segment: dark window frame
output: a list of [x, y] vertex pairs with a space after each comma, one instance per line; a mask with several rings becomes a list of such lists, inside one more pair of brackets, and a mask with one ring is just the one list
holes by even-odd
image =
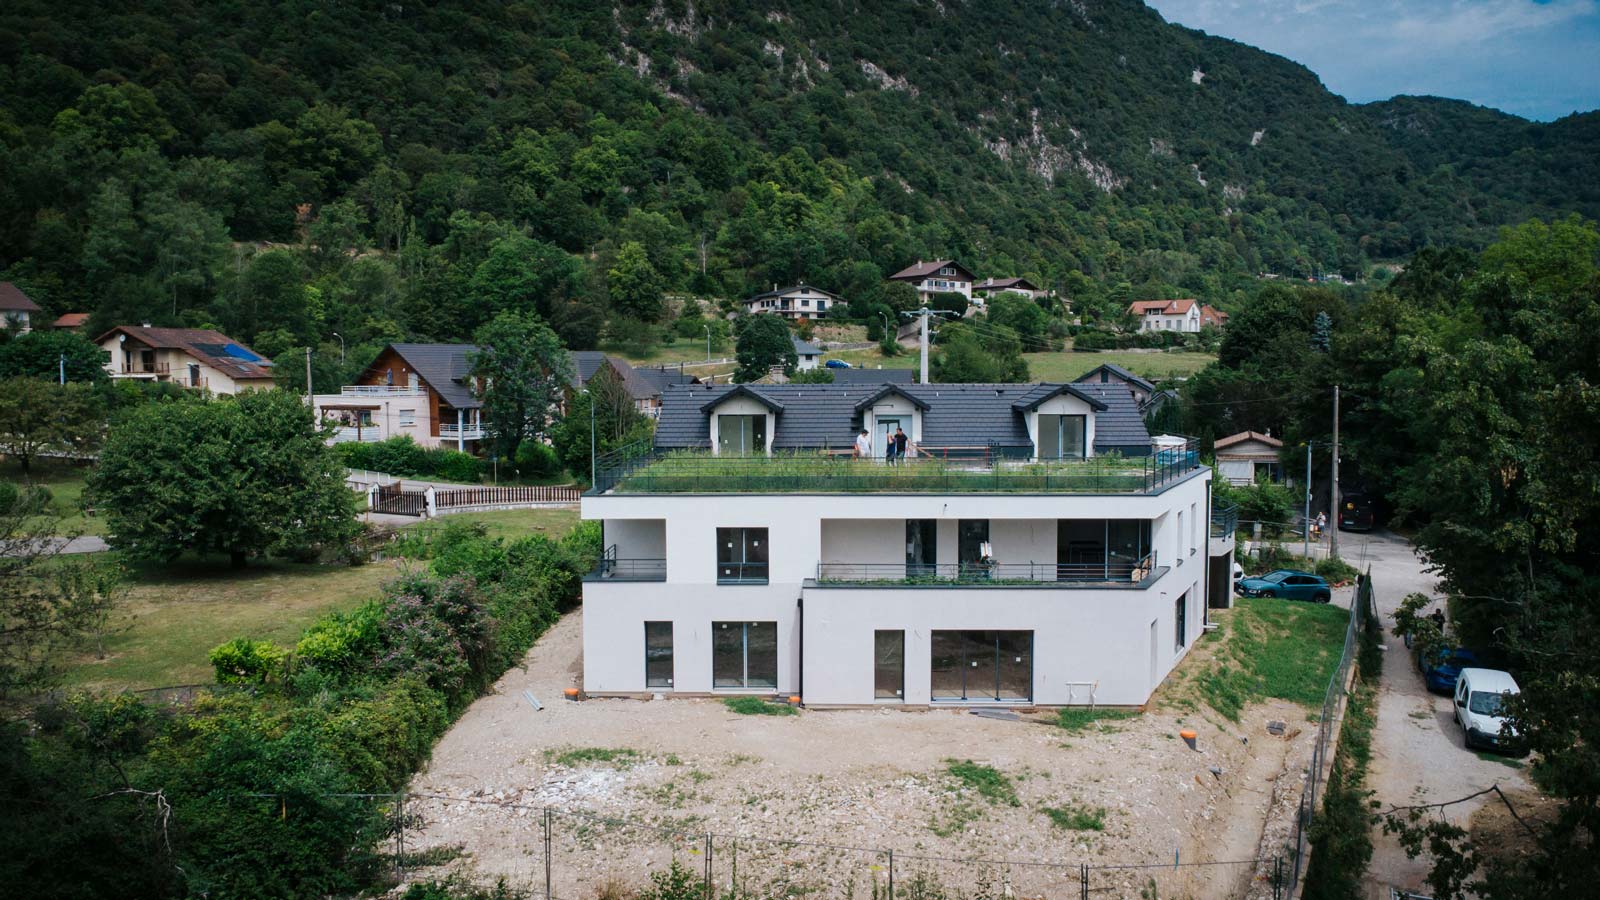
[[1175, 651], [1182, 650], [1187, 644], [1187, 628], [1189, 592], [1185, 591], [1175, 602], [1174, 612], [1175, 620]]
[[[874, 631], [874, 699], [880, 701], [905, 701], [905, 629], [880, 629]], [[886, 638], [897, 643], [897, 661], [886, 667], [884, 642]], [[891, 693], [885, 693], [887, 683], [895, 683]], [[899, 677], [893, 677], [897, 666]]]
[[769, 529], [765, 527], [735, 527], [716, 528], [717, 580], [718, 585], [756, 585], [769, 583], [770, 559]]
[[[675, 647], [673, 641], [673, 621], [644, 621], [645, 639], [645, 687], [650, 688], [673, 688], [675, 681]], [[658, 675], [652, 674], [652, 625], [659, 629], [664, 626], [666, 642], [665, 666], [668, 673], [663, 681]], [[661, 663], [658, 658], [654, 663]]]

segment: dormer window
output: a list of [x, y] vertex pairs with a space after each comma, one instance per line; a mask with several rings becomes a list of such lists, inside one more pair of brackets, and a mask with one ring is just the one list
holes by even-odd
[[1082, 415], [1061, 415], [1040, 413], [1038, 417], [1038, 455], [1040, 459], [1081, 459], [1086, 457], [1086, 417]]

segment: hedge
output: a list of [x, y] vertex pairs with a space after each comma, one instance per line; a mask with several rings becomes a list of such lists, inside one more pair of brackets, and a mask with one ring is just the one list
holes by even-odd
[[482, 481], [485, 471], [484, 461], [470, 454], [442, 447], [424, 449], [408, 436], [399, 436], [380, 442], [368, 443], [348, 442], [334, 445], [348, 468], [376, 471], [401, 477], [431, 479], [459, 483], [474, 484]]

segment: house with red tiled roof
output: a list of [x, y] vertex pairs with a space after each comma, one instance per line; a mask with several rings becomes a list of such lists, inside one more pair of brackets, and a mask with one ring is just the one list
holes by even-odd
[[0, 314], [4, 319], [5, 325], [16, 333], [25, 333], [31, 330], [31, 316], [42, 312], [41, 308], [17, 286], [10, 282], [0, 282]]
[[1214, 327], [1221, 328], [1225, 327], [1228, 319], [1228, 314], [1216, 309], [1208, 304], [1201, 305], [1200, 314], [1202, 328], [1207, 327]]
[[110, 354], [106, 369], [113, 379], [129, 379], [172, 383], [187, 387], [210, 390], [214, 394], [233, 394], [252, 389], [271, 389], [274, 385], [271, 361], [224, 334], [211, 329], [167, 328], [142, 325], [115, 327], [96, 338], [94, 342]]
[[970, 301], [972, 297], [972, 286], [976, 278], [973, 272], [954, 260], [943, 259], [928, 261], [918, 260], [917, 263], [889, 276], [889, 280], [909, 283], [916, 289], [920, 303], [927, 304], [936, 293], [959, 293]]
[[1188, 333], [1195, 333], [1201, 331], [1201, 304], [1195, 299], [1136, 301], [1130, 304], [1128, 312], [1139, 318], [1139, 331], [1172, 331]]
[[88, 321], [90, 314], [78, 312], [64, 314], [56, 319], [51, 326], [53, 330], [76, 330], [82, 328]]

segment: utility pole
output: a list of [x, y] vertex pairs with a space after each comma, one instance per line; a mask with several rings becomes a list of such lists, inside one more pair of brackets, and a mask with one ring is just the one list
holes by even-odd
[[589, 391], [589, 398], [591, 425], [591, 490], [595, 485], [597, 478], [596, 437], [596, 424], [595, 413], [596, 395]]
[[1331, 511], [1329, 526], [1329, 557], [1337, 557], [1339, 511], [1340, 505], [1339, 474], [1339, 464], [1340, 386], [1335, 384], [1333, 403], [1332, 473], [1332, 482], [1330, 487]]
[[1303, 557], [1309, 561], [1309, 536], [1311, 524], [1309, 513], [1311, 503], [1312, 485], [1312, 442], [1308, 440], [1306, 450], [1306, 469], [1303, 499], [1304, 503], [1303, 546]]
[[[711, 334], [709, 324], [702, 327], [704, 327], [706, 335], [707, 347], [707, 353], [706, 358], [707, 362], [711, 362]], [[682, 367], [680, 363], [680, 374], [682, 370]]]
[[920, 346], [920, 372], [919, 383], [924, 384], [929, 383], [929, 320], [931, 312], [925, 305], [919, 312], [921, 319], [920, 336], [919, 340]]
[[305, 360], [307, 383], [307, 395], [308, 405], [314, 407], [314, 396], [312, 384], [312, 347], [305, 347]]

